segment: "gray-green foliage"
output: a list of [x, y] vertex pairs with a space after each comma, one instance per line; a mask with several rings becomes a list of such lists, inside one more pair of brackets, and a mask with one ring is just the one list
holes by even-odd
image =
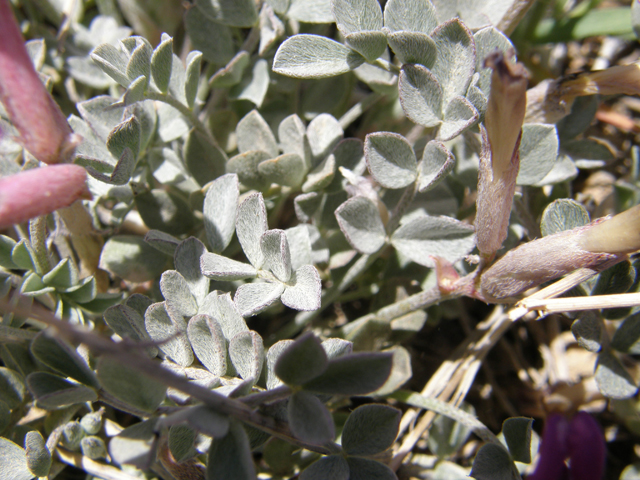
[[[35, 299], [61, 317], [104, 333], [140, 354], [139, 363], [151, 362], [211, 393], [226, 409], [217, 409], [191, 394], [167, 385], [138, 365], [67, 343], [35, 328], [22, 328], [27, 318], [7, 312], [2, 319], [0, 359], [0, 447], [1, 479], [42, 477], [60, 466], [52, 453], [58, 444], [80, 456], [147, 471], [162, 451], [156, 440], [162, 438], [180, 468], [192, 467], [207, 478], [256, 479], [252, 451], [264, 444], [264, 459], [277, 475], [300, 471], [300, 479], [394, 479], [395, 473], [380, 461], [397, 438], [401, 411], [381, 403], [367, 404], [352, 410], [344, 425], [334, 424], [347, 397], [394, 391], [412, 375], [409, 354], [399, 345], [392, 351], [362, 352], [363, 346], [379, 351], [420, 330], [427, 320], [427, 312], [402, 313], [391, 319], [364, 317], [337, 330], [315, 323], [325, 340], [309, 332], [290, 340], [329, 305], [381, 290], [380, 298], [402, 300], [386, 277], [404, 278], [413, 285], [429, 284], [438, 257], [462, 275], [470, 267], [462, 261], [475, 247], [474, 228], [468, 223], [467, 192], [475, 192], [479, 149], [478, 123], [485, 117], [492, 77], [483, 60], [496, 49], [509, 52], [512, 42], [496, 28], [511, 2], [388, 0], [383, 10], [377, 0], [196, 0], [184, 8], [184, 33], [156, 31], [155, 47], [145, 36], [159, 20], [149, 17], [133, 29], [122, 25], [114, 1], [96, 1], [99, 15], [84, 15], [82, 3], [72, 15], [65, 49], [36, 40], [28, 48], [39, 71], [49, 54], [74, 84], [77, 114], [69, 115], [69, 125], [82, 137], [74, 161], [90, 173], [89, 223], [107, 239], [103, 246], [86, 238], [76, 244], [57, 217], [49, 244], [34, 234], [18, 239], [0, 235], [0, 297], [15, 305]], [[576, 102], [573, 113], [558, 125], [531, 124], [523, 126], [518, 183], [525, 189], [557, 184], [608, 159], [607, 152], [574, 138], [587, 127], [583, 113], [595, 114], [594, 104]], [[638, 390], [619, 355], [640, 353], [640, 319], [628, 309], [579, 317], [571, 327], [580, 344], [599, 355], [595, 377], [603, 394], [613, 398], [631, 398]], [[471, 473], [477, 478], [512, 478], [514, 460], [529, 462], [530, 420], [516, 417], [502, 427], [508, 448], [490, 442], [479, 451]], [[468, 413], [459, 409], [434, 424], [428, 447], [439, 456], [452, 455], [469, 436]], [[564, 199], [551, 203], [541, 214], [540, 231], [548, 235], [589, 223], [587, 211], [575, 201]], [[624, 262], [599, 276], [590, 294], [637, 292], [637, 263]], [[13, 422], [31, 401], [46, 411], [48, 439], [30, 426], [22, 446], [8, 439], [18, 431]], [[100, 400], [108, 409], [119, 409], [145, 419], [119, 431], [86, 406]], [[15, 173], [19, 144], [1, 137], [0, 173]], [[58, 1], [42, 0], [48, 20], [58, 26], [68, 14]], [[128, 297], [107, 291], [104, 270], [130, 290]], [[624, 319], [610, 342], [601, 317]], [[170, 21], [170, 2], [157, 0], [158, 17]], [[313, 463], [292, 451], [302, 448], [323, 455]], [[286, 328], [261, 337], [266, 321]], [[361, 138], [350, 138], [357, 118], [362, 118]], [[324, 25], [336, 22], [337, 34], [330, 38]], [[512, 216], [512, 229], [522, 231], [519, 217]], [[2, 116], [1, 130], [13, 131]], [[371, 118], [360, 115], [374, 104]], [[401, 124], [405, 135], [390, 131]], [[335, 443], [337, 425], [342, 445]]]

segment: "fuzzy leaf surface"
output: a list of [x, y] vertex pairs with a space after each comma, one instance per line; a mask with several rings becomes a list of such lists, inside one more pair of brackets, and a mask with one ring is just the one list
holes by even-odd
[[335, 437], [335, 428], [331, 414], [327, 408], [318, 397], [302, 390], [291, 395], [288, 405], [288, 418], [290, 427], [296, 438], [313, 444], [320, 445], [332, 441]]
[[367, 135], [364, 146], [365, 158], [370, 173], [378, 183], [386, 188], [396, 189], [405, 187], [411, 184], [417, 177], [417, 161], [413, 149], [407, 140], [401, 135], [388, 132], [379, 132]]
[[328, 364], [328, 359], [324, 349], [316, 336], [311, 333], [306, 333], [290, 344], [278, 356], [274, 368], [274, 372], [281, 380], [290, 385], [301, 385], [323, 373], [326, 369]]
[[238, 179], [237, 175], [227, 174], [216, 179], [207, 191], [205, 197], [203, 210], [205, 229], [207, 240], [213, 252], [218, 253], [222, 252], [229, 244], [235, 231], [236, 213], [238, 205], [239, 189]]
[[348, 455], [368, 456], [377, 454], [386, 450], [392, 446], [397, 436], [400, 422], [401, 413], [398, 409], [384, 405], [370, 404], [359, 407], [351, 412], [344, 426], [342, 434], [342, 444], [345, 451]]
[[375, 253], [385, 244], [386, 238], [386, 232], [377, 207], [370, 199], [362, 196], [356, 196], [348, 200], [339, 207], [335, 213], [339, 225], [341, 230], [351, 245], [357, 250], [362, 253], [369, 254]]

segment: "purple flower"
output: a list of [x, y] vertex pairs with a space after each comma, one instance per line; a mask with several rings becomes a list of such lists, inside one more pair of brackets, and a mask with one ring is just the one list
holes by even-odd
[[[595, 420], [586, 412], [578, 412], [570, 421], [559, 414], [551, 414], [547, 419], [539, 452], [539, 461], [533, 474], [527, 477], [527, 480], [601, 480], [604, 472], [606, 452], [605, 441], [599, 426]], [[568, 457], [569, 465], [564, 462]]]

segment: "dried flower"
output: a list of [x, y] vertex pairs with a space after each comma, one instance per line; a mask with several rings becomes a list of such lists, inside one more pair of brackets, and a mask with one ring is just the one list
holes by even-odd
[[498, 301], [514, 297], [528, 289], [559, 277], [580, 268], [595, 268], [607, 261], [617, 258], [623, 259], [627, 254], [640, 249], [640, 205], [612, 217], [601, 218], [587, 225], [558, 233], [526, 243], [510, 251], [481, 274], [481, 297], [488, 301]]
[[73, 151], [76, 141], [72, 139], [72, 132], [61, 110], [45, 88], [35, 70], [28, 54], [21, 34], [10, 7], [8, 0], [0, 0], [0, 100], [13, 124], [19, 132], [22, 145], [39, 160], [48, 164], [68, 161]]
[[481, 127], [483, 145], [480, 160], [476, 221], [477, 247], [484, 258], [492, 258], [501, 246], [507, 235], [509, 219], [519, 166], [519, 155], [518, 151], [521, 131], [526, 105], [526, 92], [528, 75], [522, 64], [515, 64], [504, 58], [502, 52], [497, 51], [485, 58], [485, 66], [493, 68], [491, 91], [484, 122], [484, 128]]
[[[540, 448], [538, 464], [533, 474], [527, 477], [527, 480], [600, 480], [603, 475], [605, 465], [606, 453], [605, 441], [599, 426], [595, 420], [586, 412], [578, 412], [570, 421], [561, 415], [552, 413], [547, 419]], [[564, 462], [568, 457], [569, 465]]]
[[86, 171], [82, 167], [70, 164], [56, 165], [24, 171], [4, 178], [0, 178], [0, 229], [22, 222], [34, 217], [47, 214], [61, 208], [66, 207], [81, 198], [91, 198], [86, 186]]

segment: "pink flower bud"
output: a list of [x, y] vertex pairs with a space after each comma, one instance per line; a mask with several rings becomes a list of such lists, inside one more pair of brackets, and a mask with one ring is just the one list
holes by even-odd
[[0, 178], [0, 229], [25, 221], [38, 216], [47, 214], [61, 208], [67, 207], [80, 198], [91, 198], [86, 185], [86, 171], [82, 167], [71, 164], [51, 166], [24, 171], [11, 176]]
[[509, 219], [519, 166], [519, 151], [520, 135], [526, 107], [526, 92], [528, 75], [522, 64], [514, 64], [506, 59], [501, 52], [497, 51], [488, 56], [485, 61], [485, 66], [493, 68], [491, 91], [484, 122], [485, 129], [481, 127], [482, 143], [478, 184], [477, 211], [475, 223], [478, 249], [484, 258], [492, 258], [500, 248], [507, 235]]
[[640, 250], [640, 204], [611, 218], [599, 219], [587, 225], [558, 233], [526, 243], [510, 251], [481, 274], [481, 294], [488, 301], [499, 301], [514, 297], [528, 289], [559, 277], [580, 268], [596, 268], [603, 263], [616, 257], [623, 258], [627, 254]]
[[12, 13], [8, 0], [0, 0], [0, 100], [14, 125], [20, 134], [20, 140], [24, 147], [39, 160], [46, 163], [56, 163], [66, 161], [72, 152], [73, 146], [70, 140], [71, 130], [62, 112], [42, 83], [29, 57], [20, 31]]

